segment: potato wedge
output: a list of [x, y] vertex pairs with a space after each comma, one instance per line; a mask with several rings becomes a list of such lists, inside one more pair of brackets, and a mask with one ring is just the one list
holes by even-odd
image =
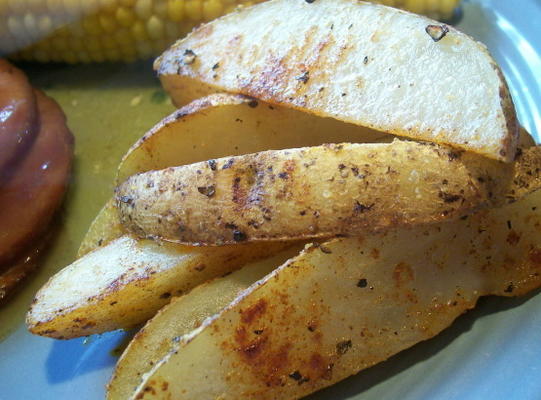
[[506, 296], [520, 295], [541, 285], [541, 237], [539, 233], [541, 192], [537, 192], [511, 205], [481, 212], [465, 219], [423, 227], [418, 226], [365, 237], [336, 239], [319, 246], [312, 246], [245, 291], [221, 313], [208, 319], [198, 328], [173, 345], [169, 354], [148, 373], [132, 399], [296, 399], [339, 381], [400, 351], [437, 334], [461, 314], [474, 306], [479, 296], [494, 294]]
[[271, 257], [246, 265], [241, 269], [231, 274], [199, 286], [184, 296], [175, 298], [155, 315], [136, 335], [125, 350], [118, 362], [108, 387], [107, 396], [108, 400], [124, 400], [128, 398], [140, 383], [142, 376], [167, 354], [173, 342], [179, 337], [198, 327], [208, 317], [217, 313], [227, 306], [239, 293], [289, 259], [297, 255], [303, 249], [301, 244]]
[[[123, 158], [117, 173], [117, 183], [121, 183], [130, 176], [141, 172], [187, 164], [212, 158], [250, 153], [264, 150], [316, 145], [328, 142], [387, 142], [392, 140], [392, 136], [366, 128], [346, 123], [330, 118], [322, 118], [288, 108], [269, 105], [244, 96], [225, 94], [214, 94], [198, 100], [178, 110], [162, 120], [133, 145]], [[112, 199], [100, 212], [91, 225], [79, 249], [78, 257], [119, 237], [125, 232], [116, 215], [116, 206]]]
[[[178, 42], [156, 60], [155, 66], [163, 85], [179, 106], [204, 93], [222, 91], [245, 94], [270, 102], [404, 136], [455, 146], [496, 159], [513, 161], [518, 135], [518, 127], [514, 107], [504, 78], [485, 46], [453, 28], [427, 18], [388, 7], [351, 0], [326, 0], [308, 1], [274, 0], [232, 13], [200, 27]], [[433, 31], [440, 31], [440, 36], [427, 34], [431, 25]]]
[[122, 236], [103, 247], [87, 254], [52, 277], [38, 292], [27, 315], [27, 326], [31, 333], [61, 339], [66, 339], [123, 328], [130, 328], [149, 319], [174, 296], [178, 296], [207, 281], [232, 271], [251, 261], [267, 257], [284, 249], [287, 245], [283, 243], [269, 243], [265, 245], [233, 246], [209, 249], [157, 243], [152, 241], [139, 241], [129, 236]]
[[205, 245], [218, 245], [247, 241], [300, 239], [363, 234], [401, 225], [427, 223], [460, 217], [484, 206], [500, 204], [509, 198], [516, 198], [540, 186], [541, 148], [533, 147], [524, 151], [515, 165], [498, 162], [470, 153], [460, 154], [447, 147], [396, 140], [386, 144], [344, 144], [264, 152], [248, 155], [221, 159], [135, 175], [117, 188], [117, 203], [121, 221], [128, 230], [142, 237], [156, 237], [172, 242]]
[[267, 150], [319, 145], [324, 143], [392, 141], [392, 137], [370, 129], [346, 123], [330, 118], [323, 118], [288, 108], [266, 104], [244, 96], [225, 94], [215, 94], [197, 100], [173, 113], [160, 122], [134, 144], [124, 157], [118, 169], [117, 180], [118, 185], [135, 173], [192, 163], [209, 159], [250, 153]]
[[113, 197], [103, 207], [93, 221], [90, 226], [78, 249], [77, 258], [80, 258], [94, 249], [105, 246], [113, 240], [118, 238], [127, 233], [120, 221], [117, 210], [115, 198]]

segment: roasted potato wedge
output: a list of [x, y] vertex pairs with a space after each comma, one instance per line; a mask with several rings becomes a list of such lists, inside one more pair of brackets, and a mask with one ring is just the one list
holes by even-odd
[[249, 95], [273, 103], [296, 108], [311, 113], [334, 118], [402, 136], [456, 146], [494, 159], [513, 161], [518, 135], [518, 127], [514, 107], [504, 78], [485, 46], [453, 28], [427, 18], [388, 7], [351, 0], [326, 0], [308, 1], [274, 0], [240, 10], [201, 26], [174, 45], [155, 61], [155, 67], [165, 88], [179, 106], [201, 95], [219, 90]]
[[103, 247], [87, 254], [53, 276], [38, 292], [27, 315], [27, 326], [32, 333], [59, 339], [66, 339], [123, 328], [130, 328], [149, 319], [174, 296], [180, 295], [209, 280], [231, 272], [249, 262], [263, 258], [283, 250], [287, 245], [279, 242], [262, 245], [233, 246], [209, 249], [157, 243], [153, 241], [139, 241], [129, 236], [122, 236]]
[[467, 218], [435, 225], [404, 228], [370, 236], [336, 239], [318, 246], [311, 246], [244, 292], [220, 313], [206, 320], [202, 325], [173, 344], [168, 355], [148, 374], [131, 399], [296, 399], [330, 385], [421, 341], [431, 338], [449, 325], [458, 316], [474, 306], [479, 296], [492, 295], [514, 296], [523, 294], [541, 285], [541, 237], [539, 233], [541, 192], [537, 192], [511, 205], [478, 213]]
[[396, 140], [391, 143], [326, 145], [317, 147], [271, 151], [215, 160], [135, 175], [118, 187], [116, 193], [121, 222], [130, 231], [142, 237], [157, 237], [170, 242], [203, 245], [219, 245], [246, 241], [321, 238], [342, 235], [360, 235], [397, 226], [435, 222], [460, 217], [484, 206], [493, 206], [538, 188], [541, 183], [541, 146], [524, 150], [515, 164], [506, 164], [469, 153], [460, 154], [447, 147], [414, 142]]
[[130, 176], [140, 172], [193, 163], [199, 161], [233, 155], [239, 155], [267, 150], [319, 145], [324, 143], [392, 141], [389, 135], [366, 128], [342, 122], [332, 118], [322, 118], [286, 107], [275, 106], [243, 96], [224, 94], [215, 94], [197, 100], [173, 113], [160, 122], [141, 138], [125, 155], [118, 169], [117, 183], [122, 183]]
[[166, 355], [174, 341], [198, 327], [207, 318], [219, 312], [229, 304], [239, 293], [289, 259], [297, 255], [302, 249], [302, 245], [298, 245], [269, 258], [254, 262], [233, 273], [199, 286], [184, 296], [173, 298], [171, 302], [159, 311], [136, 335], [124, 352], [118, 362], [108, 387], [107, 398], [111, 400], [124, 400], [128, 398], [140, 383], [143, 375]]
[[113, 240], [118, 238], [125, 234], [126, 232], [120, 221], [115, 200], [113, 196], [103, 207], [93, 221], [82, 242], [78, 250], [77, 258], [80, 258], [94, 249], [105, 246]]
[[[366, 128], [346, 123], [330, 118], [322, 118], [288, 108], [266, 104], [244, 96], [225, 94], [214, 94], [198, 100], [178, 110], [162, 120], [133, 145], [124, 157], [118, 169], [117, 176], [118, 184], [136, 173], [191, 163], [208, 159], [250, 153], [264, 150], [316, 145], [328, 142], [387, 142], [392, 140], [391, 136]], [[114, 200], [110, 200], [103, 208], [93, 222], [79, 248], [78, 257], [106, 244], [126, 232], [119, 221]]]

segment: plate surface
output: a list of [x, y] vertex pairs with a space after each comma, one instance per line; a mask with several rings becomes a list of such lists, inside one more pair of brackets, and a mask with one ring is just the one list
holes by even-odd
[[[45, 67], [38, 70], [33, 67], [28, 71], [35, 85], [43, 88], [61, 103], [69, 117], [70, 126], [77, 136], [75, 179], [67, 199], [63, 214], [61, 231], [46, 259], [43, 269], [8, 306], [0, 310], [0, 399], [104, 399], [105, 386], [117, 358], [118, 348], [124, 345], [129, 333], [116, 332], [68, 341], [56, 341], [27, 334], [23, 323], [25, 311], [34, 293], [50, 275], [73, 260], [78, 244], [91, 220], [109, 195], [115, 167], [126, 148], [172, 108], [153, 76], [149, 62], [129, 66]], [[538, 358], [541, 354], [541, 296], [539, 291], [520, 299], [483, 298], [476, 309], [459, 318], [451, 327], [435, 338], [403, 352], [391, 359], [310, 397], [314, 399], [462, 399], [541, 399], [541, 362]], [[541, 3], [537, 0], [506, 1], [500, 0], [465, 1], [459, 28], [486, 44], [503, 69], [517, 107], [520, 121], [539, 142], [541, 133], [541, 24], [533, 21], [541, 21]]]

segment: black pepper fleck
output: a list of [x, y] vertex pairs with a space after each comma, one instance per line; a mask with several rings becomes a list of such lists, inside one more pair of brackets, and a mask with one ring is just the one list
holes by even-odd
[[357, 285], [359, 288], [363, 288], [367, 287], [367, 279], [363, 278], [358, 281]]
[[336, 347], [338, 355], [343, 355], [347, 353], [352, 346], [352, 341], [350, 340], [346, 340], [338, 343], [337, 343]]
[[306, 84], [309, 80], [309, 71], [305, 71], [302, 75], [296, 77], [295, 79], [302, 82], [302, 83]]

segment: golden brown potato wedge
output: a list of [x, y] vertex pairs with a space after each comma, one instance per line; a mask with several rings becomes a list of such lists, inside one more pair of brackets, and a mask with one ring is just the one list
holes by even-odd
[[[121, 183], [130, 176], [140, 172], [187, 164], [211, 158], [250, 153], [264, 150], [316, 145], [328, 142], [383, 142], [392, 140], [391, 136], [369, 129], [346, 123], [330, 118], [322, 118], [287, 108], [274, 106], [239, 95], [221, 94], [214, 94], [198, 100], [178, 110], [162, 120], [131, 147], [120, 164], [117, 175], [117, 182]], [[104, 245], [125, 233], [117, 217], [116, 207], [112, 199], [100, 212], [92, 224], [79, 249], [79, 257], [96, 248]]]
[[296, 399], [339, 381], [439, 333], [461, 314], [474, 306], [479, 296], [490, 295], [517, 296], [541, 286], [541, 238], [539, 230], [541, 192], [537, 192], [511, 205], [478, 213], [465, 219], [423, 227], [404, 228], [362, 238], [336, 239], [318, 246], [312, 246], [245, 291], [220, 313], [208, 319], [197, 329], [181, 338], [145, 378], [131, 399], [140, 399]]
[[134, 173], [193, 163], [209, 159], [250, 153], [267, 150], [319, 145], [325, 143], [392, 141], [391, 137], [380, 132], [336, 120], [332, 118], [322, 118], [289, 108], [275, 106], [243, 96], [226, 94], [215, 94], [197, 100], [173, 113], [160, 122], [134, 144], [124, 157], [118, 169], [117, 183], [121, 183]]
[[114, 197], [108, 201], [100, 211], [91, 224], [78, 250], [77, 258], [80, 258], [94, 249], [102, 247], [125, 234], [126, 232], [119, 219]]
[[208, 249], [136, 240], [128, 236], [123, 236], [87, 254], [53, 276], [38, 292], [27, 315], [27, 326], [32, 333], [59, 339], [66, 339], [123, 328], [130, 328], [149, 319], [174, 296], [178, 296], [207, 281], [237, 269], [249, 262], [263, 258], [283, 250], [287, 245], [283, 243], [268, 243], [264, 245], [232, 246]]
[[172, 299], [170, 303], [163, 308], [138, 332], [124, 352], [118, 362], [108, 387], [107, 398], [111, 400], [123, 400], [128, 398], [140, 383], [143, 375], [166, 355], [174, 341], [179, 337], [195, 329], [207, 318], [217, 313], [227, 306], [239, 293], [289, 259], [297, 255], [302, 248], [301, 244], [269, 258], [254, 262], [246, 265], [240, 270], [197, 287], [186, 295]]
[[481, 207], [500, 204], [537, 188], [541, 183], [541, 148], [533, 147], [524, 151], [514, 165], [491, 160], [471, 153], [460, 154], [450, 148], [422, 143], [396, 140], [392, 143], [327, 145], [316, 147], [271, 151], [215, 160], [135, 175], [118, 187], [116, 193], [121, 222], [130, 231], [142, 237], [156, 237], [172, 242], [211, 245], [262, 240], [286, 240], [363, 234], [402, 225], [429, 223], [461, 217]]
[[485, 46], [450, 26], [429, 19], [392, 8], [353, 0], [328, 0], [306, 1], [274, 0], [235, 12], [200, 27], [178, 42], [156, 60], [155, 67], [165, 88], [171, 95], [177, 105], [185, 104], [204, 93], [222, 91], [245, 94], [270, 102], [408, 137], [455, 146], [506, 162], [514, 160], [518, 129], [514, 107], [504, 78]]

